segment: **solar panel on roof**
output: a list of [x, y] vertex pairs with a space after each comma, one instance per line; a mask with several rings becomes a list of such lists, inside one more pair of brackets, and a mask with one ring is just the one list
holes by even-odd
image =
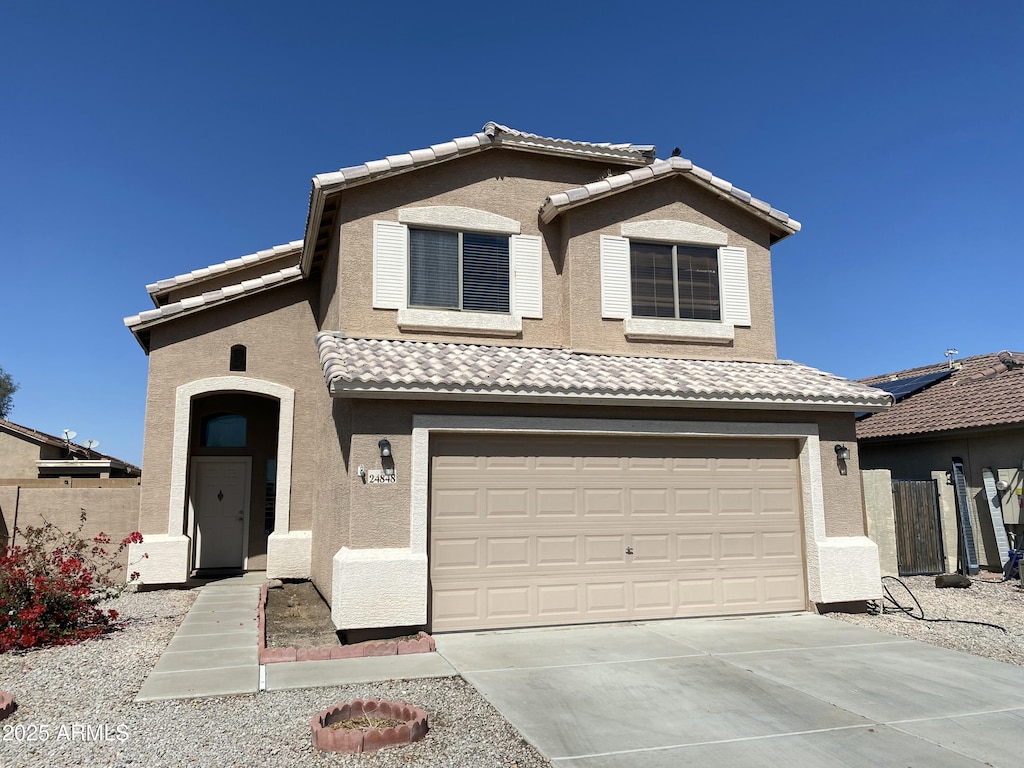
[[953, 373], [949, 368], [938, 372], [871, 384], [872, 387], [881, 389], [892, 394], [897, 402], [930, 386], [949, 377]]

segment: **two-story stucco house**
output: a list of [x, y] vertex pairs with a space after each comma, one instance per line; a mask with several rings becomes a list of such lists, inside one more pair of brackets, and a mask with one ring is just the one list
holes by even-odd
[[338, 629], [426, 626], [433, 631], [800, 610], [815, 604], [870, 600], [880, 593], [877, 548], [866, 538], [853, 412], [886, 408], [888, 394], [776, 357], [770, 248], [800, 228], [790, 217], [682, 158], [655, 159], [654, 147], [545, 138], [489, 123], [477, 134], [314, 177], [304, 239], [147, 286], [156, 307], [125, 320], [150, 357], [140, 525], [149, 557], [138, 567], [148, 583], [183, 583], [195, 569], [242, 568], [278, 577], [310, 577], [329, 602]]

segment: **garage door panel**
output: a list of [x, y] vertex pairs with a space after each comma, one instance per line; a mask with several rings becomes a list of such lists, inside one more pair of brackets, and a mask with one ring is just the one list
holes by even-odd
[[758, 556], [757, 546], [758, 536], [755, 532], [744, 532], [742, 533], [722, 533], [718, 535], [719, 543], [719, 558], [728, 561], [744, 560], [748, 562], [754, 562]]
[[692, 563], [702, 561], [711, 562], [716, 558], [715, 535], [711, 533], [696, 533], [694, 534], [680, 534], [676, 535], [677, 553], [677, 559], [681, 562], [688, 561]]
[[800, 537], [796, 531], [766, 531], [761, 533], [762, 545], [762, 557], [766, 559], [789, 559], [798, 560], [802, 559], [802, 549]]
[[624, 563], [626, 546], [624, 533], [617, 535], [584, 535], [584, 564], [589, 565], [616, 563]]
[[485, 496], [484, 517], [489, 519], [497, 517], [514, 517], [525, 518], [530, 515], [530, 492], [526, 489], [491, 488], [484, 491]]
[[435, 569], [439, 571], [474, 569], [479, 569], [482, 564], [480, 555], [481, 541], [477, 536], [470, 538], [452, 538], [438, 539], [434, 544], [434, 551]]
[[561, 618], [572, 622], [581, 615], [580, 586], [575, 583], [564, 583], [560, 584], [541, 584], [536, 587], [537, 599], [537, 616], [557, 624]]
[[623, 504], [623, 490], [619, 488], [602, 489], [598, 488], [584, 488], [582, 492], [583, 498], [582, 512], [584, 517], [605, 516], [622, 517], [624, 509]]
[[795, 510], [800, 509], [795, 488], [790, 487], [782, 488], [759, 488], [759, 500], [760, 514], [764, 516], [773, 516], [791, 518], [795, 517]]
[[540, 535], [536, 537], [538, 554], [537, 561], [537, 566], [559, 566], [570, 565], [575, 566], [581, 563], [581, 553], [580, 535], [574, 535], [548, 536]]
[[535, 493], [537, 517], [569, 517], [574, 518], [578, 516], [579, 504], [577, 498], [577, 488], [536, 488]]
[[630, 538], [634, 552], [631, 562], [640, 564], [651, 563], [670, 563], [672, 559], [671, 538], [668, 533], [657, 533], [655, 534], [632, 534]]
[[759, 578], [752, 576], [733, 576], [729, 577], [723, 577], [720, 581], [723, 608], [744, 608], [753, 609], [758, 607], [762, 602], [758, 587]]
[[708, 489], [696, 488], [698, 489], [678, 489], [674, 490], [675, 500], [675, 512], [677, 516], [698, 517], [711, 517], [713, 513], [712, 508], [712, 492]]
[[485, 614], [490, 620], [512, 619], [521, 620], [530, 618], [534, 612], [532, 604], [530, 587], [521, 586], [497, 587], [486, 588], [484, 597], [486, 607]]
[[643, 438], [610, 439], [549, 436], [497, 440], [451, 436], [434, 444], [430, 527], [433, 630], [484, 628], [804, 609], [805, 603], [799, 481], [795, 443], [786, 441]]
[[478, 500], [480, 492], [479, 488], [446, 488], [435, 491], [434, 508], [434, 517], [438, 520], [457, 518], [464, 520], [478, 519], [482, 517], [482, 510]]
[[632, 488], [629, 492], [629, 508], [628, 513], [632, 516], [653, 516], [666, 517], [674, 511], [670, 506], [670, 496], [667, 488]]
[[677, 579], [678, 601], [680, 615], [698, 615], [702, 612], [710, 614], [716, 611], [721, 601], [715, 579], [692, 577], [688, 578]]
[[486, 555], [485, 568], [527, 567], [531, 565], [530, 547], [531, 537], [519, 536], [521, 537], [491, 538], [486, 539]]

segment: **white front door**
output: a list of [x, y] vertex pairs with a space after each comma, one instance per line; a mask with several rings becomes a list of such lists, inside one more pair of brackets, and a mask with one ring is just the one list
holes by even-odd
[[190, 498], [195, 532], [195, 565], [196, 569], [243, 568], [245, 563], [247, 534], [251, 459], [247, 457], [194, 457]]

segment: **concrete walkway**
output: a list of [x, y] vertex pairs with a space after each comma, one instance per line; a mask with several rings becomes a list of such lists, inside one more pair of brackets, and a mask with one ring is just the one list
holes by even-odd
[[809, 614], [724, 620], [691, 620], [436, 636], [438, 651], [558, 768], [667, 768], [681, 765], [758, 766], [798, 765], [831, 768], [924, 765], [941, 768], [1021, 765], [1019, 734], [1024, 733], [1024, 669], [879, 633]]
[[198, 588], [199, 595], [136, 697], [137, 702], [159, 700], [249, 694], [264, 690], [318, 687], [400, 678], [417, 678], [451, 676], [457, 674], [453, 667], [437, 653], [384, 657], [283, 663], [260, 666], [258, 659], [258, 603], [263, 574], [250, 573], [243, 576], [219, 580]]

